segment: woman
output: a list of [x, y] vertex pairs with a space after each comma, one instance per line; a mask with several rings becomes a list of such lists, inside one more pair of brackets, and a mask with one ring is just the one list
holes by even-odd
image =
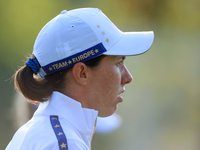
[[117, 104], [123, 101], [123, 98], [119, 95], [125, 91], [124, 86], [132, 81], [132, 77], [125, 66], [124, 61], [126, 55], [135, 55], [143, 53], [149, 49], [152, 45], [154, 36], [153, 32], [133, 32], [125, 33], [120, 31], [99, 9], [93, 8], [82, 8], [69, 11], [63, 11], [43, 27], [38, 36], [34, 45], [33, 56], [27, 61], [26, 65], [19, 69], [15, 75], [15, 87], [30, 101], [34, 103], [39, 103], [39, 107], [31, 119], [16, 132], [13, 138], [5, 150], [62, 150], [89, 150], [91, 145], [91, 141], [95, 126], [97, 116], [104, 117], [112, 115], [117, 110]]

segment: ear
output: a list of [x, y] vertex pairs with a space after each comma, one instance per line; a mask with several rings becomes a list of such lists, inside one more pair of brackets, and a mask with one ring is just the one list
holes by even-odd
[[78, 63], [77, 63], [73, 66], [72, 71], [72, 75], [73, 73], [74, 78], [78, 84], [85, 85], [87, 84], [88, 78], [88, 68], [84, 63], [80, 62]]

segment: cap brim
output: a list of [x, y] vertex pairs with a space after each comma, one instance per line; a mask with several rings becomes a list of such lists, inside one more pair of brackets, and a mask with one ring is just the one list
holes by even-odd
[[117, 43], [103, 54], [108, 55], [123, 55], [121, 56], [136, 55], [141, 54], [145, 52], [152, 46], [154, 38], [154, 33], [153, 31], [150, 31], [146, 32], [124, 32], [123, 35]]

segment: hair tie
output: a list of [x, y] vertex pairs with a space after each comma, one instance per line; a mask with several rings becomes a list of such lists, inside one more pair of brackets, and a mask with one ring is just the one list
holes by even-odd
[[29, 58], [29, 60], [24, 64], [30, 67], [34, 73], [36, 76], [38, 72], [39, 72], [40, 68], [40, 66], [38, 62], [35, 58]]

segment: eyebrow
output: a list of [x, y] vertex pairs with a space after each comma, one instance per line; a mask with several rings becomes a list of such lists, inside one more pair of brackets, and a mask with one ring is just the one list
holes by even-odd
[[127, 57], [124, 56], [119, 56], [118, 58], [123, 60]]

